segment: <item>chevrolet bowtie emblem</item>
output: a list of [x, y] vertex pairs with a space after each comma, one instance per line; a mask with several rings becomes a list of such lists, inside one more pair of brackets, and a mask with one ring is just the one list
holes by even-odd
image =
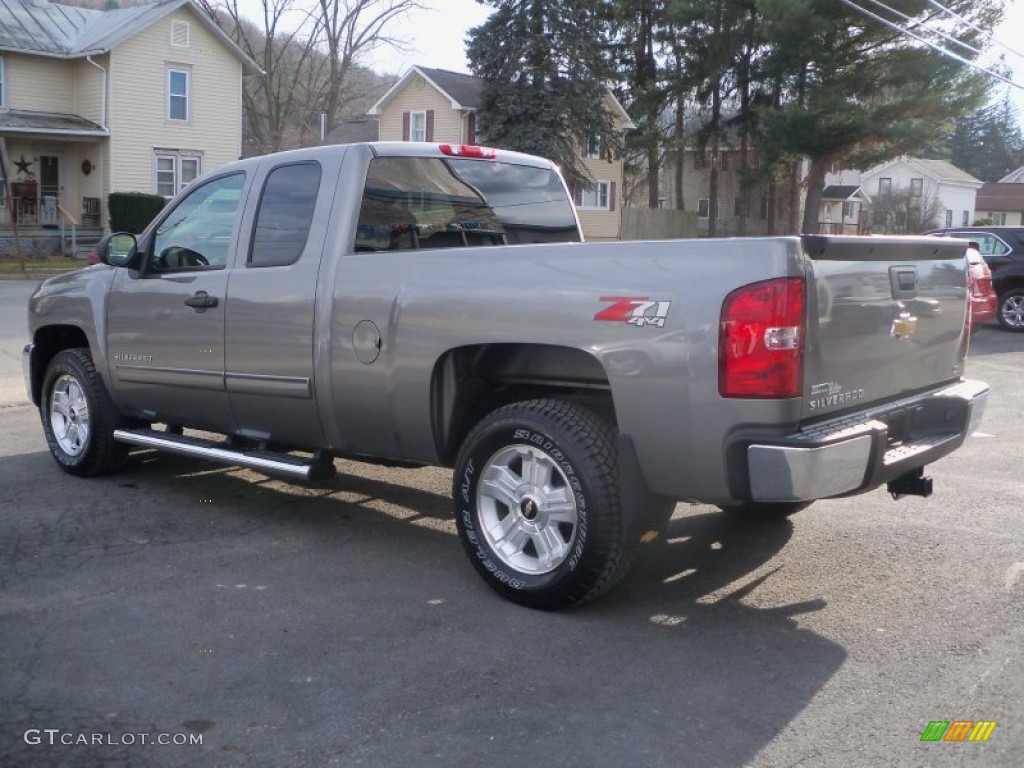
[[890, 332], [891, 335], [898, 339], [904, 339], [909, 337], [915, 332], [918, 320], [917, 318], [904, 310], [894, 320]]

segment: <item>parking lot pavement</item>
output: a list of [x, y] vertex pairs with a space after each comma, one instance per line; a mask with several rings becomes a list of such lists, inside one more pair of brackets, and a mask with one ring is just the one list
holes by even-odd
[[[449, 514], [449, 473], [436, 469], [383, 469], [338, 461], [341, 474], [327, 484], [305, 487], [172, 456], [140, 453], [128, 472], [84, 481], [61, 474], [45, 450], [36, 413], [25, 405], [0, 409], [0, 766], [1019, 766], [1024, 749], [1024, 486], [1021, 482], [1024, 338], [984, 328], [975, 339], [969, 375], [989, 381], [995, 391], [982, 434], [933, 468], [935, 496], [892, 502], [884, 492], [819, 503], [782, 525], [739, 525], [707, 506], [679, 505], [665, 538], [647, 548], [626, 584], [584, 609], [550, 614], [517, 607], [495, 596], [475, 575], [454, 534]], [[921, 742], [929, 721], [996, 721], [987, 743]]]

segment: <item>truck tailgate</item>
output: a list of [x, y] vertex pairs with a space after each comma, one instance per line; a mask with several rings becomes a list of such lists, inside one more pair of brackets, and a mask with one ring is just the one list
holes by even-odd
[[965, 248], [961, 242], [921, 237], [803, 237], [808, 266], [808, 323], [805, 353], [803, 419], [829, 416], [882, 401], [888, 401], [958, 379], [963, 373], [967, 286]]

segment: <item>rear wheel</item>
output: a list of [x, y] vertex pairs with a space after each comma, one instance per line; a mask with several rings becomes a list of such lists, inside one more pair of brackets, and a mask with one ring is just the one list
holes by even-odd
[[746, 502], [741, 504], [729, 506], [721, 506], [720, 509], [730, 515], [742, 519], [767, 521], [784, 519], [810, 506], [814, 502]]
[[63, 350], [53, 358], [48, 367], [43, 382], [40, 415], [45, 436], [51, 453], [62, 469], [71, 474], [82, 476], [92, 476], [115, 471], [123, 465], [128, 453], [128, 446], [114, 441], [112, 436], [120, 417], [94, 367], [89, 351], [83, 348]]
[[1000, 325], [1005, 329], [1016, 332], [1024, 332], [1024, 286], [1019, 286], [1006, 291], [999, 296], [999, 302], [997, 316]]
[[626, 540], [621, 510], [614, 429], [593, 412], [571, 403], [555, 400], [532, 400], [500, 408], [484, 418], [467, 436], [456, 463], [453, 493], [459, 535], [474, 566], [491, 587], [510, 600], [531, 607], [553, 609], [587, 602], [622, 580], [636, 553]]

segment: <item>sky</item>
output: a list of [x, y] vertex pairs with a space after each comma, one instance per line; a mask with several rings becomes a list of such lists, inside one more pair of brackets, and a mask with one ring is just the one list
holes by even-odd
[[[465, 55], [465, 39], [469, 29], [484, 22], [492, 10], [492, 6], [473, 0], [423, 0], [424, 8], [410, 11], [389, 29], [394, 35], [407, 41], [407, 50], [401, 51], [385, 48], [373, 52], [365, 62], [371, 68], [383, 74], [401, 74], [414, 65], [419, 65], [468, 73], [469, 67]], [[1024, 0], [1009, 0], [1004, 21], [993, 33], [996, 40], [1024, 55]], [[1013, 80], [1024, 87], [1024, 56], [1005, 53], [1005, 62], [1014, 69]], [[1024, 88], [1011, 89], [1011, 96], [1017, 108], [1019, 121], [1024, 125]], [[260, 0], [240, 0], [240, 6], [253, 18], [260, 18]]]

